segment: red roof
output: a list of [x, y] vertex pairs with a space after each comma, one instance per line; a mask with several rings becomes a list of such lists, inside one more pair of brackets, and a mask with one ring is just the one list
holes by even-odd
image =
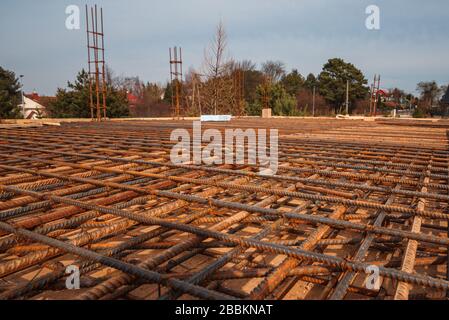
[[133, 105], [138, 104], [140, 99], [131, 93], [128, 92], [127, 95], [127, 99], [130, 105]]
[[56, 97], [54, 96], [39, 96], [39, 94], [35, 92], [34, 92], [30, 94], [24, 94], [24, 96], [42, 105], [42, 106], [46, 106], [52, 101], [56, 100]]
[[34, 92], [30, 94], [25, 94], [26, 97], [37, 102], [39, 102], [40, 97], [38, 93]]
[[388, 91], [383, 89], [380, 89], [377, 91], [379, 95], [385, 96], [389, 96], [389, 92]]

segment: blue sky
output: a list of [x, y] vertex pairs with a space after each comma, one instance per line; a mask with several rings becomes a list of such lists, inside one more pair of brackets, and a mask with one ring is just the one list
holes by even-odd
[[[236, 59], [249, 59], [259, 64], [269, 59], [283, 61], [288, 69], [297, 68], [302, 74], [319, 73], [323, 65], [329, 58], [340, 57], [355, 64], [370, 80], [376, 72], [381, 74], [384, 88], [398, 87], [414, 92], [418, 81], [436, 80], [440, 84], [449, 84], [449, 1], [445, 0], [260, 0], [96, 0], [103, 7], [105, 18], [105, 31], [106, 61], [117, 75], [138, 76], [144, 81], [165, 82], [169, 76], [168, 47], [176, 45], [183, 47], [184, 69], [200, 67], [204, 51], [211, 39], [216, 25], [220, 19], [224, 22], [228, 35], [229, 54]], [[54, 94], [57, 87], [65, 87], [68, 80], [73, 80], [77, 72], [87, 64], [86, 36], [83, 22], [80, 30], [66, 30], [66, 7], [72, 4], [80, 6], [84, 23], [84, 1], [70, 0], [1, 0], [0, 5], [0, 65], [25, 76], [23, 81], [26, 92], [35, 90], [42, 94]], [[372, 3], [380, 8], [380, 30], [374, 31], [365, 28], [365, 8]]]

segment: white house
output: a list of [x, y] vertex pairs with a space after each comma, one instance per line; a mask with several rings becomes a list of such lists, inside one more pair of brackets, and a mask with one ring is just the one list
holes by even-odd
[[24, 102], [24, 104], [20, 104], [20, 108], [22, 113], [24, 117], [24, 119], [38, 119], [45, 115], [45, 107], [34, 100], [25, 95], [23, 96]]

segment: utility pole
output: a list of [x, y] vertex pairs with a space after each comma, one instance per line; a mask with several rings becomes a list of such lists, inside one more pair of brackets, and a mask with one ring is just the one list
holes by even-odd
[[380, 80], [380, 75], [375, 74], [374, 77], [374, 81], [372, 87], [371, 85], [370, 104], [370, 115], [372, 116], [376, 116], [377, 110], [377, 104], [379, 100]]
[[[24, 119], [25, 117], [25, 102], [24, 97], [23, 84], [21, 83], [22, 86], [21, 91], [22, 112]], [[23, 79], [24, 75], [20, 75], [19, 77], [21, 82], [22, 82], [22, 77]]]
[[346, 91], [346, 115], [349, 115], [349, 80], [347, 80]]
[[195, 105], [195, 99], [196, 83], [196, 76], [197, 75], [193, 74], [192, 79], [192, 97], [190, 110], [191, 112], [194, 111]]
[[312, 109], [312, 114], [314, 118], [315, 116], [315, 96], [316, 88], [317, 87], [313, 86], [313, 94]]
[[[378, 75], [377, 80], [377, 87], [375, 95], [374, 113], [374, 116], [376, 116], [377, 112], [377, 106], [379, 99], [380, 82], [380, 75]], [[375, 85], [376, 87], [376, 84]]]

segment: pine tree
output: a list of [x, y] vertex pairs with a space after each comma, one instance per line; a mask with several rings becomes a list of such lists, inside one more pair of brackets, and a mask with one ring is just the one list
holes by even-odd
[[0, 118], [20, 118], [21, 116], [19, 105], [21, 102], [21, 86], [18, 79], [16, 77], [14, 72], [4, 69], [0, 66]]

